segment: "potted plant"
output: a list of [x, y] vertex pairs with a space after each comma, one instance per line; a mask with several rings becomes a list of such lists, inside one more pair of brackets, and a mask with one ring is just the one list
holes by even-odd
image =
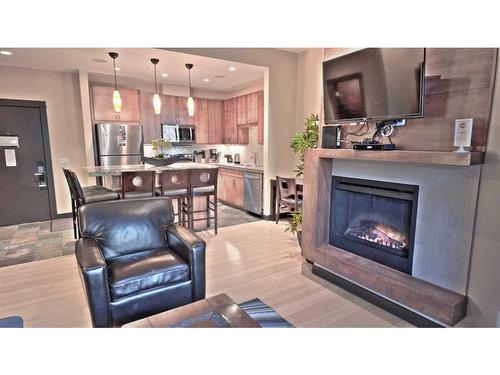
[[[291, 143], [291, 147], [298, 156], [298, 163], [294, 172], [296, 173], [296, 177], [302, 177], [304, 170], [304, 155], [306, 150], [317, 148], [319, 136], [319, 115], [312, 114], [306, 119], [304, 124], [305, 128], [302, 132], [296, 133]], [[302, 223], [302, 209], [299, 209], [294, 212], [288, 228], [286, 230], [291, 232], [292, 234], [296, 234], [300, 244], [301, 243]]]
[[167, 140], [162, 138], [152, 139], [152, 148], [155, 153], [154, 157], [150, 158], [143, 155], [142, 158], [143, 162], [149, 164], [157, 166], [165, 166], [177, 162], [179, 158], [169, 157], [166, 151], [172, 147], [171, 143]]

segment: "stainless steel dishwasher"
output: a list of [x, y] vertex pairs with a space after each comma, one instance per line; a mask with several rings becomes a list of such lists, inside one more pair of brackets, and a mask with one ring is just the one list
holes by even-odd
[[248, 211], [260, 215], [262, 214], [262, 208], [263, 186], [263, 174], [244, 171], [244, 208]]

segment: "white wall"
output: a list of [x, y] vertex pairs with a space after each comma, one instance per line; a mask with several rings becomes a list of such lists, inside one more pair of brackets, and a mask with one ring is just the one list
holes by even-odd
[[276, 49], [264, 48], [188, 48], [186, 49], [172, 49], [179, 52], [187, 53], [260, 66], [269, 68], [265, 71], [264, 86], [264, 99], [265, 103], [264, 118], [264, 214], [269, 214], [270, 208], [270, 179], [276, 177], [276, 175], [293, 176], [295, 157], [289, 144], [295, 133], [297, 121], [296, 117], [297, 83], [297, 54]]
[[[71, 208], [69, 192], [62, 170], [64, 166], [74, 169], [80, 178], [85, 178], [86, 174], [82, 168], [85, 164], [85, 153], [82, 118], [81, 101], [79, 93], [79, 83], [77, 74], [55, 72], [0, 66], [0, 97], [10, 99], [46, 101], [50, 143], [54, 176], [54, 183], [56, 199], [57, 213], [71, 212]], [[85, 179], [81, 183], [87, 183]]]
[[468, 296], [469, 298], [468, 315], [463, 324], [470, 326], [493, 326], [500, 327], [500, 160], [499, 156], [500, 152], [500, 65], [497, 66], [496, 79], [486, 154], [485, 163], [482, 168], [479, 191], [470, 271]]

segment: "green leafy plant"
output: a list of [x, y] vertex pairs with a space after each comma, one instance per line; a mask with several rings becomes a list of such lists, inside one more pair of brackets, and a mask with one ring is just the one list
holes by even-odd
[[[304, 170], [304, 156], [306, 150], [313, 149], [318, 147], [319, 131], [319, 115], [311, 114], [304, 122], [305, 129], [301, 132], [297, 133], [292, 140], [291, 147], [294, 151], [299, 156], [299, 160], [294, 171], [297, 177], [303, 176]], [[295, 235], [302, 231], [302, 221], [303, 217], [302, 213], [302, 209], [299, 209], [293, 213], [289, 226], [286, 230]]]
[[289, 226], [284, 231], [288, 231], [294, 235], [298, 234], [296, 233], [300, 231], [301, 231], [302, 217], [302, 209], [299, 209], [293, 213]]
[[319, 132], [319, 115], [311, 114], [304, 122], [305, 127], [304, 131], [297, 133], [292, 140], [291, 147], [294, 151], [299, 157], [299, 161], [294, 171], [297, 177], [302, 176], [304, 171], [304, 155], [306, 150], [310, 149], [317, 148], [318, 144]]
[[155, 158], [160, 159], [164, 159], [166, 156], [166, 151], [172, 147], [171, 143], [167, 140], [162, 138], [157, 138], [159, 139], [153, 139], [152, 142], [152, 148], [155, 153]]

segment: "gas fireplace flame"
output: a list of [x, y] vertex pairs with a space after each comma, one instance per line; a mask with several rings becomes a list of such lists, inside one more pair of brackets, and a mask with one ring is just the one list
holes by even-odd
[[349, 227], [344, 234], [345, 236], [349, 236], [364, 240], [398, 250], [405, 250], [408, 242], [407, 236], [396, 229], [386, 225], [370, 222], [363, 222], [360, 226], [354, 227]]

